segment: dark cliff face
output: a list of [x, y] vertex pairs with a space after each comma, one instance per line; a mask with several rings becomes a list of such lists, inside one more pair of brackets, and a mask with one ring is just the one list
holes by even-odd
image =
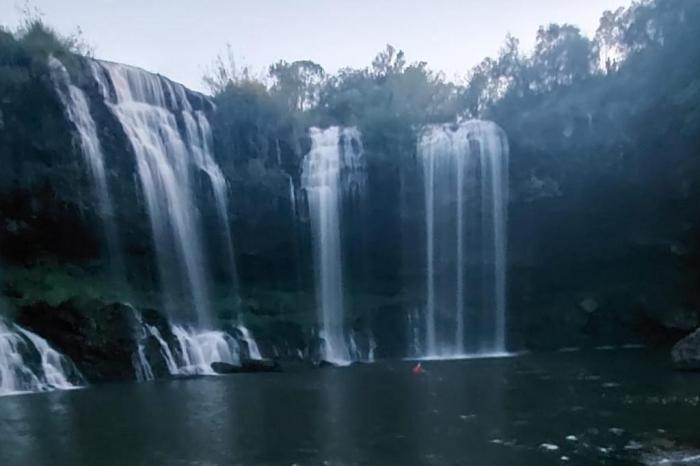
[[[579, 345], [635, 341], [667, 344], [699, 325], [700, 294], [695, 284], [698, 279], [698, 185], [694, 162], [697, 143], [677, 136], [676, 130], [659, 121], [650, 131], [647, 119], [658, 110], [650, 107], [631, 116], [615, 118], [614, 111], [626, 97], [610, 96], [607, 101], [581, 100], [566, 118], [535, 127], [527, 118], [542, 122], [543, 116], [556, 111], [555, 103], [543, 102], [538, 114], [506, 118], [513, 153], [511, 179], [514, 190], [510, 213], [511, 251], [510, 310], [516, 326], [522, 331], [521, 340], [528, 347], [575, 343]], [[545, 341], [535, 336], [546, 334], [549, 328], [553, 335]]]
[[[511, 149], [511, 197], [509, 217], [508, 318], [511, 348], [540, 348], [637, 342], [667, 342], [698, 325], [698, 190], [695, 171], [684, 163], [695, 155], [657, 142], [673, 136], [671, 132], [655, 135], [660, 159], [668, 153], [668, 162], [650, 164], [647, 148], [621, 147], [619, 159], [596, 158], [600, 136], [611, 122], [602, 118], [581, 118], [536, 129], [494, 113], [494, 118], [509, 134]], [[31, 318], [73, 298], [97, 298], [103, 304], [121, 301], [158, 308], [158, 276], [146, 209], [137, 179], [134, 154], [120, 126], [105, 103], [84, 59], [76, 59], [70, 68], [72, 80], [86, 93], [105, 154], [108, 181], [115, 204], [115, 215], [125, 251], [130, 289], [120, 289], [110, 282], [94, 195], [73, 126], [66, 118], [46, 68], [38, 62], [16, 65], [23, 79], [3, 93], [0, 109], [0, 255], [3, 265], [3, 293], [14, 307], [31, 309]], [[240, 282], [240, 304], [213, 300], [218, 315], [229, 318], [240, 312], [268, 339], [301, 340], [316, 318], [308, 218], [300, 185], [301, 160], [310, 147], [304, 125], [267, 104], [264, 96], [244, 94], [217, 101], [215, 107], [199, 94], [187, 94], [192, 104], [205, 108], [214, 131], [215, 156], [229, 182], [232, 229]], [[422, 248], [423, 209], [415, 158], [416, 135], [411, 125], [380, 126], [360, 125], [368, 166], [367, 208], [360, 213], [343, 208], [348, 325], [359, 332], [370, 329], [378, 341], [378, 356], [403, 355], [407, 346], [406, 310], [422, 306], [422, 263], [408, 261], [402, 251]], [[215, 296], [224, 296], [231, 285], [217, 247], [219, 234], [211, 189], [203, 174], [195, 181], [207, 252], [213, 259], [209, 273]], [[297, 202], [292, 204], [290, 179]], [[545, 166], [555, 157], [554, 169]]]

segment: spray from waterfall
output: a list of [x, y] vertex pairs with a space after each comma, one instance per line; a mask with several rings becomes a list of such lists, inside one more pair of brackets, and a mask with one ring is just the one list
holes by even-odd
[[508, 146], [505, 134], [495, 123], [472, 120], [456, 125], [437, 125], [424, 128], [418, 144], [418, 151], [422, 164], [424, 185], [425, 227], [426, 296], [423, 357], [453, 357], [469, 353], [505, 353], [507, 214], [508, 190]]

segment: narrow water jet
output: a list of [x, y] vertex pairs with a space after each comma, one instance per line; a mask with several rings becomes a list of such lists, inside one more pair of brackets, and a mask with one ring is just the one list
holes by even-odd
[[421, 161], [424, 187], [425, 228], [426, 300], [424, 319], [425, 344], [421, 354], [426, 357], [453, 357], [470, 353], [505, 353], [506, 275], [508, 177], [508, 145], [505, 133], [492, 122], [472, 120], [455, 125], [437, 125], [425, 127], [418, 141], [418, 154]]
[[326, 129], [312, 128], [308, 131], [313, 145], [303, 161], [301, 184], [306, 193], [312, 235], [316, 280], [317, 305], [320, 330], [319, 335], [324, 342], [323, 353], [324, 359], [337, 363], [346, 363], [352, 359], [345, 336], [342, 248], [341, 237], [341, 212], [342, 196], [359, 194], [364, 191], [366, 170], [359, 131], [354, 128], [330, 127]]
[[297, 205], [295, 189], [294, 183], [292, 177], [288, 175], [289, 195], [290, 207], [293, 220], [297, 218]]

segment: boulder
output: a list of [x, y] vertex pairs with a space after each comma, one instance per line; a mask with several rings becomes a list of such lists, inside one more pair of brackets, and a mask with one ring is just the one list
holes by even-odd
[[673, 346], [671, 353], [672, 361], [675, 368], [681, 370], [695, 370], [700, 371], [700, 328], [681, 340]]
[[243, 359], [241, 362], [241, 366], [244, 372], [276, 372], [281, 370], [281, 368], [276, 360], [270, 359]]
[[223, 362], [211, 362], [211, 368], [215, 373], [220, 374], [229, 374], [242, 372], [241, 367], [229, 363]]
[[242, 359], [240, 365], [236, 365], [223, 362], [214, 362], [210, 365], [213, 371], [218, 374], [250, 373], [255, 372], [277, 372], [282, 370], [276, 360], [268, 359], [262, 359], [258, 360], [250, 359]]

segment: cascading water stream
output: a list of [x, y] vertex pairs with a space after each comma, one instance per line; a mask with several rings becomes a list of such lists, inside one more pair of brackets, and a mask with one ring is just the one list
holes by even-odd
[[[90, 65], [103, 98], [123, 128], [136, 157], [138, 174], [145, 197], [164, 293], [165, 306], [171, 316], [195, 322], [202, 326], [210, 325], [211, 317], [205, 263], [193, 185], [194, 169], [202, 170], [210, 179], [219, 216], [225, 231], [227, 256], [235, 276], [225, 180], [211, 153], [211, 130], [202, 110], [194, 110], [184, 87], [159, 76], [128, 66], [92, 60]], [[176, 314], [177, 303], [188, 302], [195, 311], [195, 316]]]
[[419, 141], [418, 152], [423, 164], [425, 210], [426, 276], [425, 340], [424, 357], [456, 357], [467, 353], [502, 353], [506, 352], [505, 337], [506, 290], [506, 236], [508, 185], [508, 146], [505, 134], [495, 123], [472, 120], [456, 125], [438, 125], [425, 128]]
[[211, 364], [215, 362], [222, 362], [234, 365], [240, 365], [240, 351], [239, 346], [235, 339], [227, 333], [220, 331], [210, 331], [198, 332], [186, 327], [174, 325], [171, 330], [177, 341], [178, 347], [178, 353], [182, 359], [178, 369], [178, 374], [197, 374], [214, 375]]
[[[230, 333], [222, 331], [198, 330], [189, 326], [166, 324], [159, 329], [159, 327], [145, 322], [141, 314], [134, 308], [134, 317], [138, 323], [137, 344], [138, 348], [134, 355], [134, 367], [139, 381], [153, 380], [157, 376], [152, 367], [154, 362], [164, 363], [168, 374], [175, 376], [180, 375], [214, 375], [211, 363], [222, 362], [234, 365], [240, 365], [243, 356], [255, 360], [261, 360], [262, 356], [257, 343], [248, 329], [240, 324], [236, 326], [237, 332]], [[147, 356], [146, 351], [147, 344], [153, 345], [154, 341], [157, 345], [157, 356], [152, 353]], [[247, 354], [242, 351], [242, 344], [248, 348]]]
[[[91, 115], [86, 95], [81, 89], [71, 83], [70, 75], [64, 65], [52, 55], [49, 59], [49, 65], [54, 86], [68, 118], [75, 126], [80, 139], [80, 148], [94, 186], [95, 195], [103, 227], [108, 252], [107, 256], [112, 272], [112, 281], [117, 284], [127, 285], [126, 271], [114, 215], [114, 209], [107, 181], [103, 151], [99, 138], [96, 125]], [[136, 351], [133, 356], [133, 362], [137, 380], [152, 380], [154, 376], [146, 358], [143, 345], [139, 343]], [[142, 326], [135, 325], [136, 341], [142, 341], [142, 336], [138, 334], [143, 332]], [[134, 313], [140, 320], [140, 315], [134, 309]]]
[[0, 396], [17, 393], [72, 389], [85, 385], [85, 380], [71, 361], [51, 347], [46, 340], [31, 332], [16, 325], [0, 320]]
[[241, 334], [248, 348], [249, 358], [255, 360], [261, 360], [262, 356], [257, 343], [250, 332], [246, 327], [242, 325], [238, 325], [237, 328]]
[[364, 187], [364, 162], [359, 133], [355, 128], [330, 127], [326, 129], [312, 128], [308, 131], [312, 141], [312, 148], [303, 161], [302, 180], [302, 187], [306, 192], [308, 203], [315, 263], [317, 304], [319, 312], [320, 335], [325, 344], [323, 357], [330, 362], [343, 363], [350, 361], [351, 357], [346, 340], [344, 325], [344, 302], [341, 239], [341, 196], [349, 191], [362, 191]]
[[295, 188], [293, 180], [291, 176], [288, 176], [288, 183], [290, 207], [293, 220], [297, 218], [297, 212], [296, 197]]
[[235, 255], [229, 215], [228, 186], [223, 173], [213, 157], [213, 147], [211, 126], [202, 112], [196, 112], [195, 119], [190, 112], [183, 112], [183, 116], [187, 130], [188, 137], [193, 148], [194, 164], [208, 176], [212, 187], [217, 212], [222, 229], [223, 237], [223, 242], [232, 283], [234, 287], [234, 292], [238, 293], [238, 274], [235, 259]]
[[[172, 318], [196, 323], [199, 327], [208, 326], [210, 317], [204, 255], [199, 232], [200, 227], [193, 184], [196, 170], [205, 174], [211, 184], [216, 211], [221, 226], [224, 250], [234, 289], [237, 293], [237, 273], [230, 225], [227, 182], [212, 154], [212, 131], [203, 111], [194, 109], [188, 93], [183, 86], [136, 68], [112, 63], [90, 60], [89, 65], [105, 103], [122, 126], [136, 158], [138, 174], [144, 194], [160, 271], [166, 308]], [[170, 325], [168, 342], [157, 327], [143, 322], [140, 312], [134, 309], [136, 343], [133, 360], [136, 375], [139, 380], [151, 380], [155, 376], [147, 355], [146, 342], [154, 340], [170, 374], [212, 374], [211, 362], [239, 363], [239, 347], [235, 339], [225, 332], [196, 329], [188, 325]], [[57, 59], [51, 57], [50, 62], [55, 87], [68, 116], [80, 135], [81, 148], [93, 180], [107, 239], [110, 263], [116, 267], [115, 278], [125, 280], [125, 276], [110, 194], [107, 186], [104, 159], [95, 123], [91, 116], [88, 101], [83, 91], [71, 83], [69, 73]], [[196, 312], [195, 317], [172, 312], [177, 309], [176, 302], [191, 305]], [[246, 329], [244, 335], [252, 356], [259, 358], [260, 354], [255, 341]]]
[[124, 261], [114, 214], [114, 208], [107, 180], [103, 150], [99, 138], [96, 125], [91, 115], [87, 98], [83, 91], [72, 83], [68, 72], [63, 64], [52, 55], [49, 59], [49, 65], [54, 86], [68, 118], [75, 126], [79, 136], [81, 151], [91, 179], [97, 201], [98, 211], [101, 218], [112, 278], [115, 282], [124, 284], [126, 278]]

